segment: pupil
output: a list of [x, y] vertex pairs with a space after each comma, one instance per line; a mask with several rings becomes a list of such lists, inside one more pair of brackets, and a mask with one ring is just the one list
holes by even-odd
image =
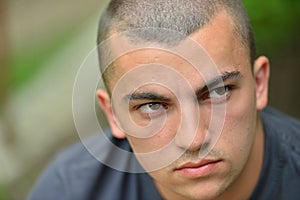
[[224, 87], [220, 87], [222, 88], [219, 88], [215, 91], [220, 95], [224, 95], [226, 92], [226, 88]]

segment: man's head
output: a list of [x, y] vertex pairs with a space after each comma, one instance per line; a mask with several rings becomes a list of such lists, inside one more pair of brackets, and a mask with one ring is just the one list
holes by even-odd
[[[110, 95], [100, 89], [98, 95], [100, 105], [106, 114], [114, 136], [118, 138], [127, 138], [142, 165], [153, 178], [157, 188], [165, 199], [214, 199], [218, 197], [242, 199], [248, 198], [257, 181], [262, 163], [263, 145], [263, 131], [256, 111], [265, 108], [267, 101], [269, 67], [268, 60], [264, 57], [260, 57], [254, 61], [254, 48], [252, 34], [244, 9], [239, 1], [181, 0], [151, 0], [145, 1], [129, 0], [111, 2], [100, 24], [99, 42], [117, 33], [125, 32], [126, 43], [109, 42], [108, 46], [114, 52], [126, 45], [136, 47], [133, 51], [129, 51], [116, 58], [105, 73], [105, 79]], [[167, 159], [167, 164], [154, 169], [153, 165], [164, 163]], [[99, 48], [101, 60], [103, 51], [108, 49]], [[158, 153], [155, 158], [147, 155]]]
[[[98, 36], [97, 40], [98, 46], [114, 34], [134, 30], [133, 34], [126, 34], [134, 43], [142, 43], [149, 42], [167, 45], [176, 45], [180, 41], [189, 36], [193, 33], [209, 24], [216, 14], [223, 10], [230, 14], [236, 35], [244, 46], [249, 50], [249, 55], [252, 62], [255, 60], [255, 45], [252, 31], [247, 14], [240, 0], [154, 0], [125, 0], [112, 0], [102, 16], [99, 25]], [[106, 59], [106, 53], [107, 49], [105, 45], [104, 49], [99, 48], [99, 56], [105, 84], [108, 84], [113, 68], [107, 68], [106, 63], [100, 60]], [[146, 30], [136, 31], [144, 28], [149, 28]], [[180, 34], [172, 34], [173, 31]]]

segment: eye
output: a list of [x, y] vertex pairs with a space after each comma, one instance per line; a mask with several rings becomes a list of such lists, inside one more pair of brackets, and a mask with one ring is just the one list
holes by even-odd
[[219, 88], [211, 89], [212, 90], [205, 92], [202, 96], [201, 94], [201, 99], [203, 102], [207, 102], [207, 101], [211, 103], [221, 103], [228, 99], [228, 98], [231, 94], [231, 92], [234, 86], [228, 85], [227, 86], [217, 87]]
[[228, 86], [221, 86], [223, 87], [219, 87], [210, 91], [209, 96], [209, 98], [222, 98], [227, 96], [230, 91], [230, 87]]
[[153, 114], [163, 112], [167, 109], [169, 108], [167, 106], [162, 104], [163, 103], [154, 102], [156, 103], [147, 103], [142, 105], [138, 107], [138, 111], [139, 110], [144, 114]]

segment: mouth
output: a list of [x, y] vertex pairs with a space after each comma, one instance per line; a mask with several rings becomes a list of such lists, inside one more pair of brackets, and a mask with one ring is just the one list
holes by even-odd
[[208, 176], [215, 172], [219, 166], [221, 164], [222, 160], [210, 160], [206, 159], [198, 162], [189, 162], [185, 163], [174, 170], [174, 172], [180, 175], [181, 176], [188, 178], [199, 178]]

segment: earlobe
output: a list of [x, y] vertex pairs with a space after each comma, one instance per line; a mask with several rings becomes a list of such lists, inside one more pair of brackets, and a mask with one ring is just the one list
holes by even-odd
[[270, 72], [270, 66], [268, 58], [264, 56], [261, 56], [255, 61], [254, 66], [254, 75], [256, 83], [256, 106], [257, 110], [260, 110], [264, 109], [267, 105], [268, 101], [268, 87]]
[[105, 90], [98, 90], [97, 92], [97, 96], [100, 106], [104, 112], [106, 116], [112, 131], [113, 136], [119, 139], [124, 139], [126, 136], [124, 132], [121, 129], [116, 121], [115, 117], [114, 116], [113, 109], [112, 107], [110, 98], [108, 94]]

